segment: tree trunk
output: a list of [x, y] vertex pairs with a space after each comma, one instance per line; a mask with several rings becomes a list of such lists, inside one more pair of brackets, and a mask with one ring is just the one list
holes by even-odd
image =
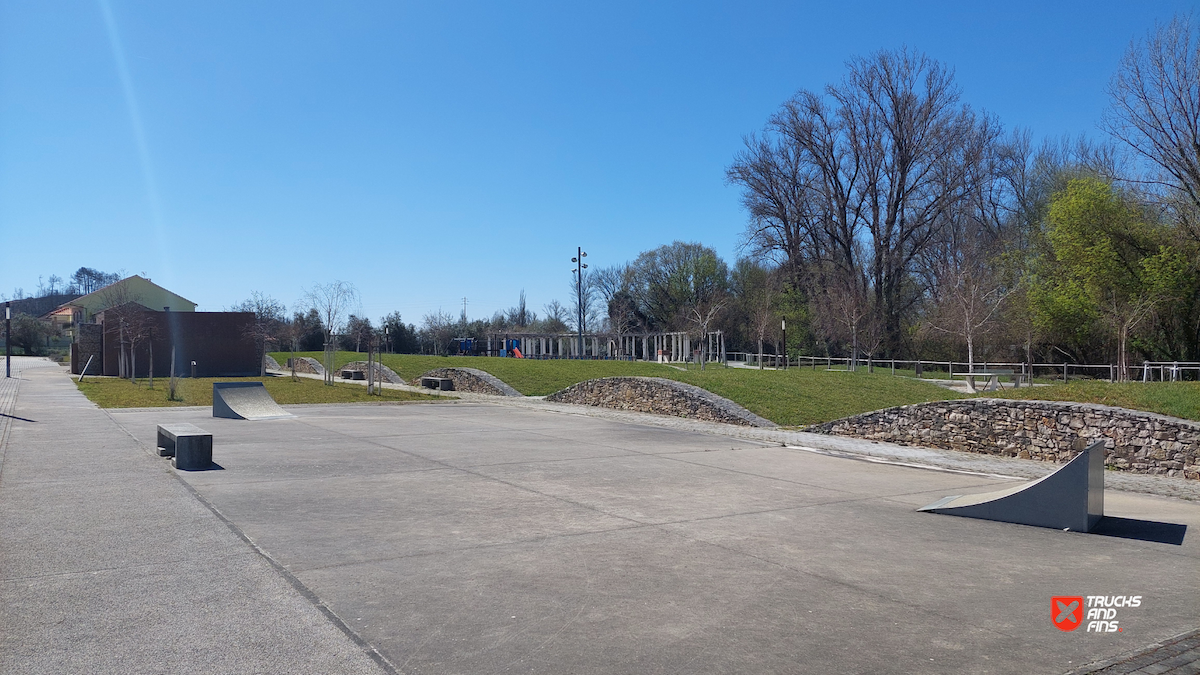
[[152, 340], [148, 342], [149, 354], [148, 374], [149, 384], [149, 388], [152, 389], [154, 384], [153, 379], [154, 375], [153, 370], [153, 342]]
[[762, 370], [763, 368], [763, 356], [764, 350], [763, 339], [761, 335], [760, 335], [758, 343], [758, 361], [759, 369]]

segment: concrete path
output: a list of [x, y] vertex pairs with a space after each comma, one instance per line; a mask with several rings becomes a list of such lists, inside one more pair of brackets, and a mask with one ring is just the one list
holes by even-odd
[[13, 379], [0, 379], [0, 674], [42, 673], [385, 673], [380, 656], [354, 638], [302, 585], [294, 584], [202, 501], [166, 464], [85, 399], [60, 367], [43, 359], [15, 358]]

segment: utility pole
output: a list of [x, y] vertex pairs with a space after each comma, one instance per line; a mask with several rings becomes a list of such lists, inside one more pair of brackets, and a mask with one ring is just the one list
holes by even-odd
[[5, 301], [5, 345], [6, 367], [6, 378], [11, 378], [11, 351], [10, 347], [11, 335], [11, 301]]
[[461, 317], [461, 321], [465, 332], [465, 328], [467, 323], [467, 309], [468, 299], [465, 297], [463, 297], [463, 308]]
[[582, 295], [582, 278], [583, 270], [589, 267], [581, 260], [588, 255], [582, 251], [582, 247], [577, 247], [577, 257], [571, 259], [572, 263], [577, 263], [577, 267], [571, 271], [577, 274], [577, 305], [578, 315], [577, 319], [578, 339], [578, 355], [581, 360], [584, 355], [583, 322], [584, 309]]

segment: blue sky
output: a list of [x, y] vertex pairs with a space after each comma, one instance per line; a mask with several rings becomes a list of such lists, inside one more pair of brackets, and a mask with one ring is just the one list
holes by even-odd
[[724, 183], [724, 170], [743, 142], [792, 92], [840, 80], [849, 57], [908, 44], [955, 68], [965, 102], [1042, 137], [1093, 134], [1107, 103], [1104, 88], [1130, 41], [1197, 2], [861, 3], [521, 3], [45, 2], [0, 2], [0, 292], [36, 288], [38, 276], [67, 276], [80, 266], [142, 274], [214, 312], [261, 290], [292, 307], [310, 285], [342, 279], [358, 286], [362, 312], [374, 319], [395, 309], [410, 323], [437, 309], [479, 316], [513, 305], [523, 288], [533, 309], [569, 295], [571, 257], [582, 244], [593, 267], [625, 262], [644, 250], [678, 239], [703, 242], [733, 262], [745, 220], [737, 189]]

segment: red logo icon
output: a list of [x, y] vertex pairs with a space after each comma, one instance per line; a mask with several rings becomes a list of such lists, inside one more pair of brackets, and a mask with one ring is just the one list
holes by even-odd
[[1079, 596], [1061, 596], [1052, 598], [1051, 616], [1053, 624], [1062, 631], [1072, 631], [1079, 627], [1083, 618], [1083, 598]]

